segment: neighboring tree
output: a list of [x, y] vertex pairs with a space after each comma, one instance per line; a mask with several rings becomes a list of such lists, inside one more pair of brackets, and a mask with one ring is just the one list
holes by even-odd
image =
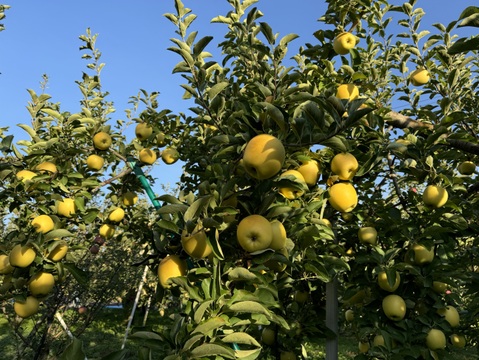
[[[337, 337], [335, 326], [327, 323], [326, 292], [338, 284], [341, 307], [347, 314], [359, 344], [357, 359], [448, 359], [465, 338], [468, 348], [477, 345], [478, 282], [476, 165], [478, 122], [478, 37], [456, 40], [452, 32], [459, 26], [477, 26], [478, 7], [468, 7], [456, 21], [427, 30], [420, 29], [424, 11], [412, 0], [398, 7], [385, 1], [329, 1], [323, 29], [314, 32], [317, 44], [306, 44], [289, 60], [286, 47], [299, 35], [277, 36], [265, 21], [255, 1], [228, 0], [233, 10], [212, 20], [226, 27], [224, 40], [219, 44], [224, 58], [215, 62], [206, 48], [214, 39], [210, 36], [201, 37], [191, 28], [196, 16], [178, 0], [174, 1], [176, 12], [165, 15], [177, 28], [171, 49], [182, 58], [172, 71], [184, 77], [185, 98], [194, 103], [187, 114], [158, 109], [158, 93], [140, 92], [128, 114], [129, 124], [119, 120], [110, 126], [112, 108], [100, 83], [101, 55], [90, 32], [81, 37], [93, 76], [85, 73], [79, 86], [84, 98], [78, 113], [61, 112], [59, 105], [31, 91], [32, 126], [22, 125], [32, 138], [13, 144], [11, 136], [2, 136], [2, 206], [10, 210], [2, 252], [11, 254], [14, 244], [32, 245], [37, 255], [33, 264], [4, 275], [3, 284], [13, 283], [3, 297], [21, 302], [33, 293], [27, 284], [40, 269], [58, 277], [67, 271], [81, 280], [81, 263], [71, 257], [55, 263], [48, 259], [49, 252], [62, 239], [75, 244], [75, 233], [113, 237], [138, 243], [126, 263], [148, 265], [160, 279], [160, 308], [174, 296], [182, 307], [174, 314], [173, 325], [162, 332], [135, 331], [130, 338], [140, 340], [142, 359], [154, 352], [164, 359], [269, 358], [291, 359], [308, 356], [304, 339]], [[178, 194], [153, 195], [136, 159], [145, 167], [154, 163], [159, 153], [166, 164], [181, 159], [185, 163]], [[107, 178], [84, 162], [92, 153], [106, 159]], [[133, 206], [131, 194], [146, 190], [152, 207]], [[76, 207], [73, 216], [64, 216], [59, 202], [71, 197]], [[117, 222], [108, 217], [118, 206], [127, 210], [126, 220]], [[134, 122], [137, 138], [128, 144], [121, 133]], [[37, 166], [46, 160], [55, 163], [59, 172], [43, 172]], [[38, 215], [50, 215], [55, 229], [41, 232], [49, 223], [34, 221]], [[18, 175], [24, 168], [35, 172], [29, 180]], [[63, 356], [79, 350], [70, 346]]]

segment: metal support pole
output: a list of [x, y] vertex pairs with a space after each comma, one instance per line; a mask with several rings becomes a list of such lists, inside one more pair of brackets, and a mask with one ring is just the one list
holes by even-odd
[[326, 284], [326, 327], [330, 330], [335, 334], [334, 336], [326, 339], [326, 360], [338, 360], [338, 281], [335, 276], [332, 281]]
[[134, 316], [137, 305], [138, 304], [141, 293], [144, 283], [145, 283], [148, 270], [148, 266], [145, 266], [145, 267], [141, 281], [137, 292], [135, 300], [129, 319], [127, 327], [123, 341], [121, 348], [122, 349], [124, 349], [127, 339], [129, 332]]

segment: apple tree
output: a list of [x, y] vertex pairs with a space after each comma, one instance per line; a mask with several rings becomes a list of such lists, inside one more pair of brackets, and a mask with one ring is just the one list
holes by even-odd
[[[158, 275], [160, 302], [177, 297], [182, 309], [173, 315], [173, 326], [163, 331], [136, 331], [129, 337], [139, 341], [146, 357], [153, 352], [165, 359], [264, 358], [307, 358], [307, 338], [338, 338], [333, 295], [337, 292], [359, 345], [357, 358], [412, 359], [446, 358], [465, 342], [475, 346], [477, 321], [477, 224], [475, 163], [477, 122], [477, 37], [455, 40], [454, 31], [463, 26], [477, 26], [477, 7], [467, 7], [458, 20], [426, 30], [420, 27], [425, 12], [411, 0], [398, 7], [385, 1], [329, 1], [326, 13], [320, 19], [324, 27], [313, 33], [317, 42], [304, 44], [296, 55], [288, 55], [288, 45], [299, 37], [295, 33], [279, 36], [263, 19], [256, 0], [228, 0], [232, 10], [211, 20], [225, 29], [225, 37], [219, 44], [223, 59], [216, 61], [207, 49], [215, 39], [194, 30], [195, 15], [179, 0], [175, 0], [175, 12], [164, 15], [177, 29], [170, 49], [181, 59], [172, 72], [181, 75], [189, 110], [178, 114], [160, 108], [160, 94], [142, 91], [133, 99], [133, 109], [127, 110], [127, 121], [112, 119], [113, 107], [101, 85], [101, 55], [90, 32], [81, 37], [89, 70], [78, 84], [83, 97], [79, 112], [65, 112], [45, 94], [30, 92], [32, 125], [21, 125], [31, 138], [13, 144], [11, 136], [3, 136], [2, 204], [11, 211], [1, 250], [9, 256], [2, 284], [8, 288], [4, 298], [23, 304], [32, 295], [31, 280], [40, 270], [60, 279], [67, 272], [81, 281], [81, 262], [70, 251], [58, 262], [49, 255], [60, 244], [80, 250], [97, 235], [119, 243], [136, 244], [128, 256]], [[166, 165], [180, 159], [185, 163], [178, 193], [155, 195], [144, 172], [159, 156]], [[17, 244], [34, 251], [34, 260], [24, 267], [11, 254]], [[135, 206], [138, 193], [145, 191], [153, 206]], [[127, 126], [135, 126], [136, 139], [128, 143], [123, 134]], [[54, 163], [55, 171], [45, 168], [45, 162]], [[48, 302], [52, 296], [39, 299]]]
[[[360, 346], [358, 358], [443, 358], [462, 345], [463, 335], [474, 344], [476, 275], [474, 174], [477, 60], [467, 52], [474, 49], [475, 39], [456, 41], [452, 32], [459, 26], [475, 25], [477, 8], [466, 8], [459, 22], [434, 25], [435, 32], [420, 29], [424, 11], [412, 0], [398, 7], [385, 1], [328, 2], [328, 10], [321, 19], [326, 27], [314, 33], [318, 44], [305, 44], [289, 68], [285, 64], [287, 45], [297, 37], [294, 33], [280, 38], [261, 18], [261, 11], [250, 2], [229, 1], [234, 10], [211, 21], [227, 27], [225, 38], [219, 45], [224, 56], [220, 64], [204, 49], [214, 39], [189, 30], [196, 16], [176, 0], [176, 13], [165, 15], [178, 29], [171, 49], [182, 58], [172, 71], [185, 77], [185, 98], [194, 100], [193, 115], [180, 114], [179, 151], [186, 165], [180, 188], [188, 196], [177, 198], [161, 197], [166, 203], [158, 213], [170, 215], [171, 220], [162, 219], [163, 239], [166, 244], [185, 242], [185, 236], [201, 235], [214, 256], [189, 261], [187, 275], [184, 265], [178, 264], [174, 275], [186, 274], [169, 280], [189, 295], [185, 313], [178, 317], [178, 333], [158, 334], [158, 341], [173, 343], [169, 358], [179, 358], [185, 354], [200, 357], [276, 356], [307, 351], [301, 344], [304, 335], [330, 337], [333, 330], [325, 325], [325, 285], [339, 278], [342, 308], [355, 310], [354, 328]], [[283, 223], [288, 238], [283, 250], [245, 245], [242, 221], [257, 216]], [[315, 160], [322, 178], [310, 185], [296, 171]], [[279, 139], [284, 147], [284, 160], [279, 169], [265, 163], [279, 159], [276, 141], [259, 143], [255, 140], [264, 134]], [[276, 347], [263, 346], [260, 354], [257, 342], [264, 327], [273, 331]], [[305, 292], [308, 305], [299, 305], [297, 292]], [[185, 246], [174, 255], [192, 254]], [[255, 161], [251, 160], [249, 145], [254, 143]], [[223, 345], [230, 343], [241, 348], [235, 352]], [[260, 231], [253, 236], [259, 243], [264, 234]], [[153, 335], [135, 334], [139, 338]]]

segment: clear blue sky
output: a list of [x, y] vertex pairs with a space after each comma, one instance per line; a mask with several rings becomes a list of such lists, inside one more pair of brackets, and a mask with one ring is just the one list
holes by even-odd
[[[178, 85], [183, 82], [180, 76], [171, 74], [172, 67], [180, 60], [178, 55], [166, 50], [171, 44], [169, 39], [174, 36], [175, 27], [162, 15], [168, 12], [174, 13], [174, 0], [141, 0], [136, 2], [120, 0], [100, 0], [67, 1], [61, 0], [37, 1], [17, 0], [9, 4], [12, 8], [6, 12], [7, 17], [3, 20], [6, 30], [0, 33], [0, 127], [9, 126], [17, 141], [28, 136], [14, 125], [31, 122], [25, 106], [30, 98], [26, 90], [30, 88], [38, 92], [42, 74], [48, 74], [50, 81], [46, 92], [53, 96], [52, 102], [60, 102], [63, 111], [78, 112], [81, 95], [75, 83], [85, 69], [86, 61], [81, 59], [79, 35], [84, 34], [86, 27], [99, 34], [97, 45], [102, 52], [102, 61], [106, 63], [102, 73], [103, 87], [111, 93], [109, 99], [115, 103], [116, 113], [112, 114], [113, 119], [125, 119], [124, 109], [128, 108], [127, 100], [141, 88], [150, 91], [160, 91], [160, 107], [185, 112], [189, 104], [181, 100], [183, 91]], [[305, 42], [315, 42], [312, 33], [324, 25], [317, 21], [326, 8], [325, 2], [318, 0], [261, 0], [255, 4], [264, 14], [262, 21], [269, 23], [274, 32], [283, 36], [291, 32], [301, 36], [290, 45], [290, 55], [295, 55], [298, 47]], [[211, 24], [210, 20], [215, 16], [226, 14], [232, 7], [224, 0], [183, 0], [185, 6], [191, 8], [198, 17], [192, 27], [200, 32], [198, 36], [213, 35], [216, 43], [222, 41], [225, 28], [223, 24]], [[423, 7], [427, 14], [423, 22], [425, 27], [436, 22], [448, 23], [456, 19], [464, 8], [471, 5], [478, 5], [475, 0], [418, 0], [417, 6]], [[161, 171], [153, 171], [153, 176], [160, 177], [158, 182], [174, 184], [178, 179], [181, 172], [180, 165], [169, 166], [166, 173], [164, 164], [157, 162], [157, 168], [162, 167]], [[212, 53], [215, 49], [212, 42], [207, 49]], [[404, 2], [393, 0], [396, 5]]]

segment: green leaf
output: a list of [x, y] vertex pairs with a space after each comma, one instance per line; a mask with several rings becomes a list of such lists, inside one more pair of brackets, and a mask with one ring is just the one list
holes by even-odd
[[235, 353], [237, 359], [248, 360], [253, 360], [258, 358], [258, 357], [261, 353], [261, 349], [256, 349], [252, 350], [236, 350]]
[[40, 110], [48, 115], [53, 117], [59, 120], [63, 119], [63, 116], [58, 112], [52, 109], [46, 108], [42, 108], [44, 109]]
[[287, 35], [282, 38], [281, 38], [280, 42], [280, 46], [287, 46], [288, 43], [295, 39], [299, 37], [297, 34], [292, 33]]
[[182, 202], [176, 198], [177, 197], [170, 195], [166, 194], [158, 197], [157, 200], [165, 202], [172, 204], [182, 204]]
[[455, 54], [462, 53], [475, 50], [479, 50], [479, 37], [476, 36], [469, 39], [463, 38], [460, 39], [455, 42], [448, 50], [448, 54], [454, 55]]
[[463, 20], [456, 26], [459, 27], [471, 26], [474, 27], [479, 27], [479, 7], [473, 6], [469, 6], [462, 12], [458, 20]]
[[252, 346], [261, 347], [257, 340], [250, 335], [244, 332], [234, 332], [236, 333], [229, 334], [225, 336], [222, 340], [222, 341], [226, 343], [230, 343], [243, 344]]
[[219, 317], [214, 317], [216, 318], [211, 318], [202, 323], [195, 328], [192, 332], [192, 334], [199, 333], [204, 334], [202, 335], [207, 335], [212, 331], [217, 329], [225, 325], [227, 323], [226, 322], [223, 318]]
[[348, 150], [347, 144], [346, 144], [344, 139], [338, 136], [335, 136], [328, 139], [321, 141], [321, 145], [329, 147], [339, 152], [347, 152]]
[[[122, 360], [127, 359], [128, 354], [129, 356], [129, 351], [128, 349], [125, 349], [121, 350], [115, 351], [107, 355], [102, 357], [101, 360]], [[149, 349], [145, 349], [145, 350], [150, 351]]]
[[321, 281], [326, 282], [330, 282], [331, 278], [326, 268], [321, 264], [317, 262], [307, 262], [304, 267], [306, 271], [309, 271], [314, 273]]
[[184, 344], [183, 346], [183, 350], [185, 351], [189, 350], [197, 344], [195, 343], [197, 343], [204, 338], [204, 335], [202, 334], [196, 334], [188, 339]]
[[74, 236], [72, 233], [65, 229], [56, 229], [49, 232], [45, 235], [45, 240], [48, 241], [57, 238], [69, 237], [73, 237]]
[[32, 139], [37, 135], [36, 131], [29, 126], [25, 124], [18, 124], [17, 126], [21, 128], [22, 129], [27, 132]]
[[196, 43], [193, 48], [193, 54], [197, 56], [201, 54], [201, 53], [204, 49], [211, 41], [214, 38], [211, 36], [205, 36]]
[[205, 208], [208, 204], [211, 199], [211, 196], [205, 196], [198, 199], [192, 204], [191, 205], [185, 213], [184, 216], [184, 220], [185, 222], [190, 221], [196, 219], [199, 215]]
[[267, 113], [276, 124], [280, 127], [281, 131], [285, 131], [287, 126], [285, 121], [284, 116], [280, 109], [274, 105], [267, 102], [259, 102], [255, 104], [255, 107], [260, 107], [258, 108], [262, 109], [266, 108]]
[[243, 313], [254, 313], [261, 314], [270, 315], [270, 312], [264, 306], [257, 302], [253, 301], [242, 301], [233, 304], [229, 306], [229, 310], [236, 312]]
[[130, 335], [129, 334], [129, 338], [133, 339], [152, 340], [164, 341], [164, 338], [160, 335], [156, 333], [148, 331], [137, 331]]
[[228, 276], [229, 280], [234, 281], [254, 281], [258, 280], [255, 274], [248, 270], [248, 269], [241, 267], [236, 267], [228, 273]]
[[160, 214], [167, 214], [184, 213], [188, 208], [188, 206], [180, 203], [181, 204], [171, 204], [162, 206], [161, 208], [157, 210], [157, 213]]
[[206, 311], [214, 301], [212, 300], [207, 300], [200, 304], [195, 311], [194, 316], [194, 321], [198, 324], [201, 322]]
[[211, 101], [222, 91], [230, 84], [227, 82], [221, 82], [216, 84], [208, 90], [208, 96], [210, 101]]
[[273, 45], [275, 42], [275, 38], [272, 31], [271, 27], [267, 23], [263, 22], [260, 22], [260, 30], [265, 37], [269, 44]]
[[85, 353], [83, 352], [82, 345], [83, 345], [82, 341], [78, 340], [77, 338], [73, 338], [72, 342], [70, 343], [62, 354], [60, 358], [60, 360], [84, 360], [85, 358]]
[[85, 286], [88, 284], [90, 278], [87, 272], [77, 267], [76, 264], [72, 263], [64, 263], [64, 267], [70, 272], [75, 279], [80, 285]]
[[179, 233], [179, 227], [174, 223], [173, 222], [161, 219], [156, 223], [159, 227], [170, 231], [175, 233]]
[[218, 344], [212, 343], [206, 343], [197, 347], [190, 352], [190, 359], [195, 359], [216, 356], [221, 358], [234, 359], [235, 355], [234, 350], [230, 347]]

